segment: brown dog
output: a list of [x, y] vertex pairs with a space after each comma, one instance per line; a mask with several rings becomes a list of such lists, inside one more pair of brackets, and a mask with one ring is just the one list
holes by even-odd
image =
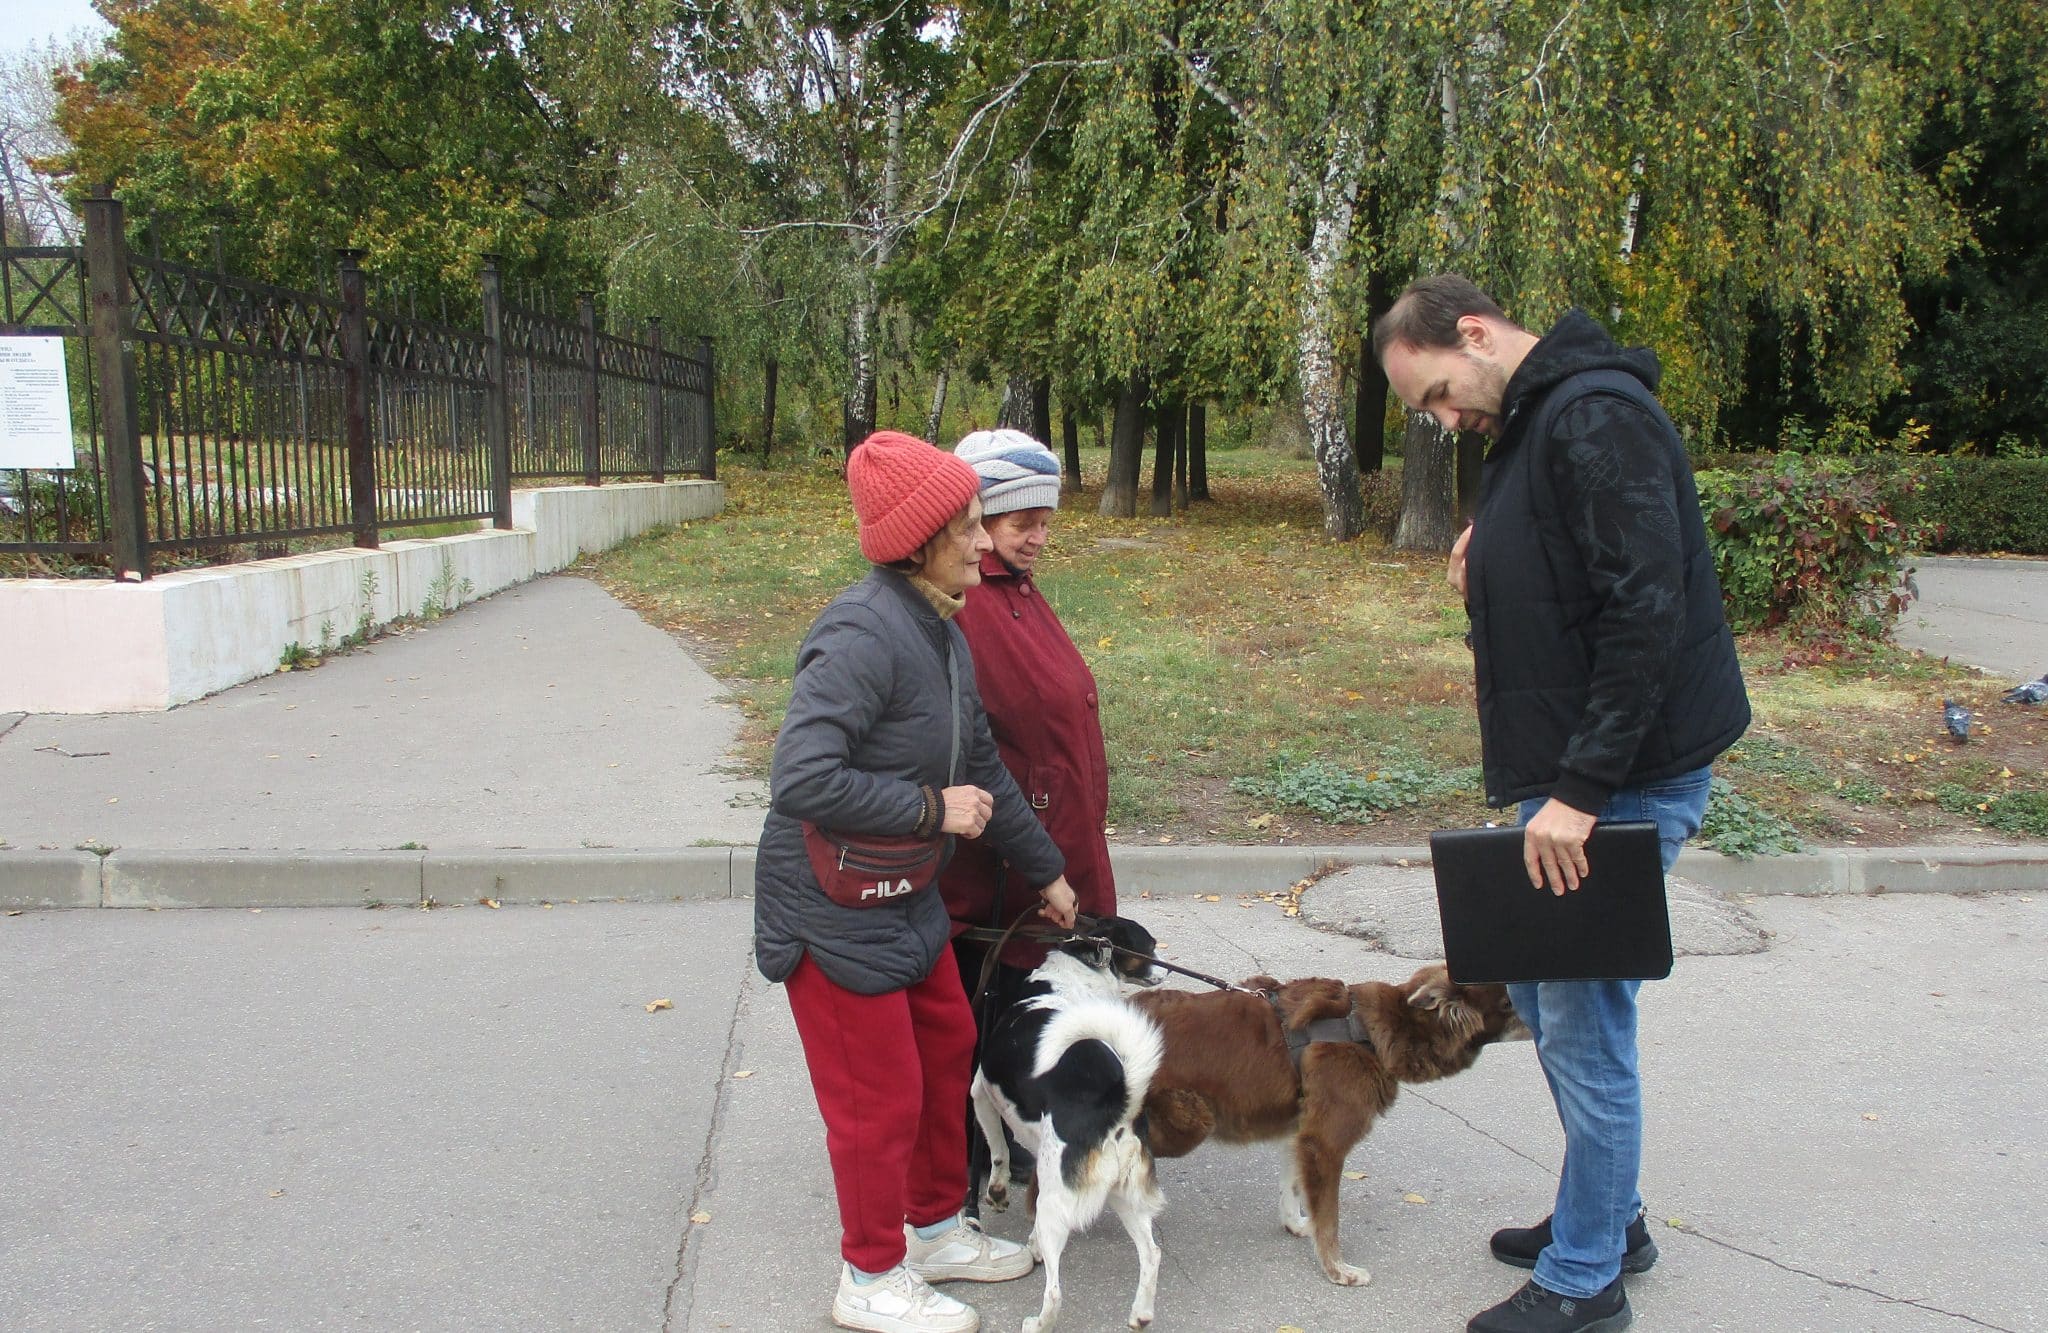
[[1502, 986], [1453, 984], [1443, 964], [1430, 964], [1399, 985], [1309, 978], [1282, 983], [1263, 976], [1246, 979], [1245, 987], [1270, 993], [1155, 991], [1132, 997], [1162, 1027], [1165, 1050], [1143, 1106], [1150, 1145], [1156, 1157], [1184, 1156], [1209, 1137], [1241, 1144], [1293, 1136], [1292, 1170], [1282, 1202], [1282, 1224], [1296, 1236], [1312, 1235], [1325, 1273], [1335, 1284], [1360, 1285], [1370, 1280], [1367, 1270], [1342, 1263], [1338, 1243], [1338, 1187], [1347, 1155], [1394, 1100], [1400, 1084], [1432, 1081], [1465, 1070], [1493, 1041], [1528, 1038]]

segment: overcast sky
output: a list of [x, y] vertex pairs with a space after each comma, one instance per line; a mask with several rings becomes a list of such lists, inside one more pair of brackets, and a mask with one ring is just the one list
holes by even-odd
[[31, 45], [40, 45], [51, 39], [65, 36], [77, 29], [103, 34], [110, 30], [86, 0], [0, 0], [0, 9], [7, 16], [0, 23], [0, 52], [12, 55]]

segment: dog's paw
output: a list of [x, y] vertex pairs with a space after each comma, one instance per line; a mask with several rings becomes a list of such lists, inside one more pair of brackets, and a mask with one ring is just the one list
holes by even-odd
[[1307, 1238], [1311, 1233], [1311, 1222], [1304, 1200], [1298, 1190], [1291, 1187], [1283, 1191], [1280, 1201], [1280, 1218], [1283, 1228], [1293, 1236]]
[[1144, 1329], [1152, 1323], [1154, 1316], [1154, 1311], [1149, 1307], [1141, 1308], [1134, 1305], [1129, 1316], [1128, 1325], [1131, 1329]]
[[1360, 1286], [1367, 1285], [1371, 1279], [1369, 1271], [1363, 1268], [1340, 1262], [1325, 1265], [1326, 1276], [1335, 1284], [1347, 1286]]
[[1005, 1212], [1009, 1204], [1009, 1192], [1007, 1182], [992, 1178], [984, 1190], [984, 1207], [993, 1212]]

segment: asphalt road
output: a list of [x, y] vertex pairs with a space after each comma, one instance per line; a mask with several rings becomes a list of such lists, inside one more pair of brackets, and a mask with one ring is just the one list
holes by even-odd
[[[783, 995], [750, 968], [747, 902], [486, 909], [24, 913], [0, 918], [0, 1026], [0, 1328], [44, 1330], [824, 1330], [836, 1264], [836, 1219], [818, 1119]], [[1682, 959], [1673, 980], [1646, 987], [1642, 1030], [1649, 1128], [1643, 1187], [1663, 1259], [1629, 1286], [1640, 1330], [1929, 1333], [2048, 1328], [2046, 1198], [2048, 1067], [2033, 1022], [2048, 976], [2048, 898], [1998, 894], [1758, 899], [1747, 905], [1772, 936], [1764, 953]], [[1278, 1227], [1279, 1152], [1214, 1147], [1164, 1165], [1159, 1331], [1454, 1330], [1525, 1277], [1487, 1257], [1486, 1234], [1547, 1211], [1562, 1141], [1529, 1046], [1491, 1050], [1469, 1074], [1407, 1091], [1348, 1164], [1342, 1246], [1374, 1279], [1356, 1290], [1326, 1283], [1307, 1246]], [[1133, 904], [1174, 959], [1210, 972], [1404, 979], [1416, 965], [1254, 905], [1175, 898]], [[1121, 1329], [1136, 1269], [1127, 1239], [1109, 1223], [1068, 1248], [1069, 1333]], [[994, 1329], [1016, 1328], [1041, 1295], [1039, 1277], [964, 1292]], [[994, 1225], [1021, 1238], [1026, 1220], [1014, 1209]]]

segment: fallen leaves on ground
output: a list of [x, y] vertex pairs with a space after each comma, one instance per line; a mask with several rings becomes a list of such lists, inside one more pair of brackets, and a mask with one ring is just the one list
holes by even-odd
[[673, 1001], [667, 997], [647, 1002], [644, 1006], [646, 1012], [652, 1014], [662, 1010], [668, 1010], [673, 1008]]

